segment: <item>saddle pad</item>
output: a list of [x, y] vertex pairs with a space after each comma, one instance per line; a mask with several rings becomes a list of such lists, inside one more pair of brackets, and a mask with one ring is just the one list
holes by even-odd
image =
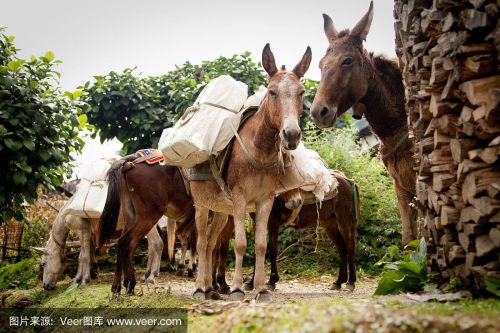
[[138, 154], [142, 157], [146, 158], [145, 160], [147, 164], [155, 164], [164, 161], [164, 158], [162, 154], [156, 149], [150, 148], [148, 149], [142, 149], [137, 151]]

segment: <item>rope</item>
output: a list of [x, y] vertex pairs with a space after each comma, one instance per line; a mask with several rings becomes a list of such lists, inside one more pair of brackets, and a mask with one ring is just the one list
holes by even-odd
[[382, 154], [382, 158], [383, 160], [386, 159], [396, 152], [402, 145], [404, 143], [407, 141], [409, 142], [408, 132], [405, 132], [397, 143], [386, 152], [387, 153]]
[[[247, 158], [254, 167], [259, 170], [265, 170], [275, 168], [279, 170], [280, 161], [282, 158], [282, 154], [281, 147], [279, 147], [278, 152], [277, 160], [276, 162], [272, 162], [268, 164], [264, 164], [253, 156], [247, 147], [243, 142], [241, 138], [237, 132], [231, 124], [230, 126], [233, 131], [236, 138], [240, 144], [241, 147]], [[276, 142], [279, 144], [279, 141]]]
[[[191, 119], [194, 114], [195, 113], [199, 111], [202, 105], [205, 105], [217, 108], [234, 113], [235, 114], [239, 113], [239, 110], [234, 110], [227, 108], [224, 106], [208, 102], [202, 102], [204, 103], [199, 103], [191, 106], [187, 108], [182, 116], [181, 115], [180, 122], [181, 126], [185, 125]], [[190, 116], [189, 118], [187, 117]]]

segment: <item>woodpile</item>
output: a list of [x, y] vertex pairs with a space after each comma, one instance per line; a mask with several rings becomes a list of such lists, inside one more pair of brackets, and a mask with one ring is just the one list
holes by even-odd
[[412, 137], [415, 141], [415, 170], [418, 174], [417, 185], [417, 199], [423, 221], [422, 232], [428, 241], [429, 270], [437, 273], [437, 281], [445, 286], [458, 277], [467, 288], [482, 290], [485, 286], [485, 278], [500, 279], [500, 73], [498, 64], [500, 43], [500, 1], [475, 0], [395, 0], [395, 16], [396, 46], [406, 90], [408, 121]]

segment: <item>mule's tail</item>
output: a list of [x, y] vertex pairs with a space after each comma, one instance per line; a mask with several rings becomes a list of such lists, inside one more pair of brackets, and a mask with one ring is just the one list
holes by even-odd
[[103, 245], [111, 238], [116, 228], [120, 209], [120, 180], [122, 173], [122, 168], [125, 163], [128, 162], [128, 158], [124, 157], [114, 163], [108, 171], [107, 175], [108, 189], [105, 205], [98, 224], [96, 235], [96, 241], [98, 249], [102, 249]]

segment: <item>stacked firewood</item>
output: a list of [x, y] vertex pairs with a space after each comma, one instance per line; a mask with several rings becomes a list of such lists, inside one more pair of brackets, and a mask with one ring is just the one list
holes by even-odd
[[460, 279], [465, 286], [479, 291], [485, 287], [485, 278], [500, 279], [500, 139], [500, 73], [498, 64], [500, 43], [500, 1], [476, 0], [395, 0], [395, 16], [396, 46], [406, 90], [408, 121], [411, 135], [415, 142], [415, 170], [418, 174], [417, 185], [417, 197], [423, 223], [422, 232], [428, 240], [429, 269], [437, 274], [438, 280], [443, 286]]

